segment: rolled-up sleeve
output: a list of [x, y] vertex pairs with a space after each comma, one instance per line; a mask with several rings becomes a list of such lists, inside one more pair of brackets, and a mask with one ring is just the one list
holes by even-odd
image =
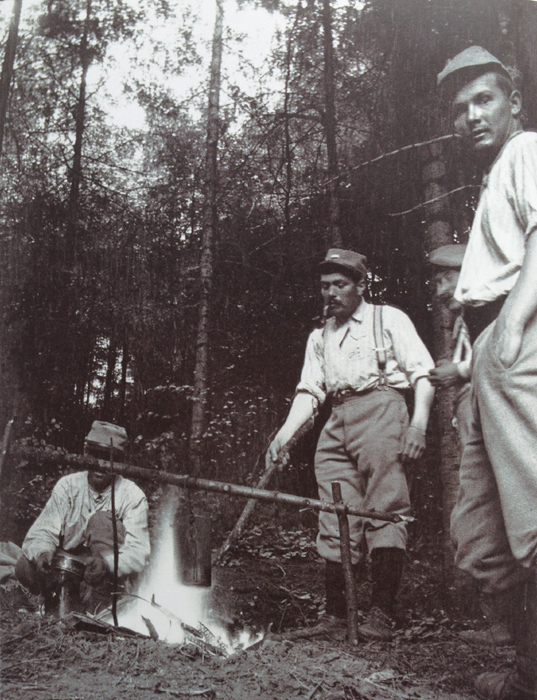
[[512, 147], [514, 154], [510, 161], [511, 167], [511, 180], [507, 192], [512, 202], [518, 219], [522, 227], [525, 241], [537, 228], [537, 135], [533, 132], [527, 132], [512, 140]]
[[61, 479], [55, 486], [44, 508], [29, 530], [22, 545], [22, 550], [28, 559], [35, 562], [41, 553], [48, 552], [54, 552], [59, 545], [66, 509], [69, 505], [69, 495]]
[[414, 387], [419, 378], [428, 376], [430, 370], [434, 368], [435, 364], [429, 352], [417, 332], [413, 323], [405, 313], [393, 307], [385, 307], [390, 317], [385, 325], [385, 332], [389, 332], [395, 358], [399, 367], [405, 374], [412, 387]]
[[326, 396], [324, 365], [324, 350], [323, 333], [322, 329], [316, 329], [310, 335], [307, 343], [303, 368], [300, 381], [296, 388], [296, 392], [306, 392], [310, 394], [317, 400], [318, 404], [324, 403]]

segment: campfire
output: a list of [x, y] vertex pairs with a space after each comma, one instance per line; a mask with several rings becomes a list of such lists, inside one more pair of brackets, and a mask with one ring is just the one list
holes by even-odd
[[[247, 648], [261, 640], [262, 634], [252, 634], [246, 629], [234, 636], [210, 614], [212, 591], [210, 587], [184, 585], [180, 579], [177, 558], [178, 547], [175, 538], [180, 535], [174, 525], [176, 504], [171, 498], [161, 511], [156, 540], [151, 561], [134, 592], [123, 597], [117, 604], [118, 626], [170, 644], [191, 643], [205, 652], [226, 656]], [[111, 608], [98, 615], [98, 620], [111, 625], [113, 621]]]

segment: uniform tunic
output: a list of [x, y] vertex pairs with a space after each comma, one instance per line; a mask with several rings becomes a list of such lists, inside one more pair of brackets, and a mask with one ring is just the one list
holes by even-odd
[[[308, 340], [304, 365], [297, 391], [307, 391], [321, 404], [329, 393], [334, 395], [351, 390], [354, 394], [333, 406], [331, 415], [320, 436], [315, 459], [315, 466], [320, 498], [332, 501], [331, 481], [340, 480], [344, 502], [353, 506], [405, 514], [410, 512], [409, 494], [403, 467], [398, 456], [408, 425], [408, 413], [402, 391], [413, 387], [419, 378], [427, 376], [435, 364], [407, 315], [398, 309], [387, 306], [382, 307], [383, 333], [382, 343], [386, 351], [386, 378], [388, 389], [378, 391], [379, 374], [374, 329], [374, 306], [363, 301], [347, 322], [338, 327], [334, 318], [328, 320], [324, 329], [314, 329]], [[353, 563], [362, 558], [364, 537], [370, 550], [379, 547], [405, 548], [407, 536], [404, 523], [394, 524], [349, 517]], [[336, 515], [320, 512], [317, 549], [321, 556], [332, 561], [340, 561], [339, 532]]]
[[[516, 584], [523, 575], [523, 568], [537, 563], [537, 385], [537, 325], [534, 320], [525, 329], [520, 353], [512, 367], [502, 366], [492, 341], [493, 323], [487, 327], [475, 342], [472, 381], [473, 425], [461, 464], [459, 496], [452, 517], [452, 534], [457, 547], [456, 562], [481, 581], [483, 591], [491, 593], [502, 591]], [[512, 136], [506, 143], [485, 179], [455, 297], [465, 305], [479, 306], [508, 294], [516, 282], [524, 259], [526, 242], [537, 227], [537, 133], [523, 132]]]

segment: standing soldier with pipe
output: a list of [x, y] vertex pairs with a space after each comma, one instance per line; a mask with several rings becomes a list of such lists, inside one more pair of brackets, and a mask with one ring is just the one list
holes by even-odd
[[472, 396], [473, 416], [472, 430], [463, 455], [460, 473], [460, 491], [452, 518], [452, 533], [457, 547], [456, 562], [478, 579], [482, 592], [488, 595], [500, 610], [500, 617], [510, 617], [516, 650], [515, 670], [510, 674], [485, 672], [476, 681], [477, 694], [486, 700], [536, 700], [537, 694], [537, 353], [537, 233], [537, 134], [521, 130], [521, 97], [502, 63], [482, 47], [473, 46], [455, 56], [438, 76], [438, 82], [452, 106], [455, 129], [483, 169], [482, 189], [455, 295], [466, 310], [466, 319], [473, 342]]
[[[332, 500], [331, 483], [336, 480], [341, 483], [343, 499], [348, 505], [408, 515], [410, 511], [409, 493], [403, 463], [421, 456], [425, 447], [425, 436], [434, 391], [426, 376], [435, 365], [407, 315], [391, 306], [372, 306], [363, 299], [367, 273], [365, 256], [350, 250], [330, 249], [320, 266], [322, 295], [328, 319], [323, 329], [314, 329], [308, 340], [302, 376], [287, 419], [269, 447], [266, 462], [288, 460], [285, 448], [294, 435], [316, 412], [319, 405], [329, 398], [333, 409], [319, 439], [315, 459], [315, 471], [321, 499]], [[372, 587], [372, 607], [359, 633], [362, 639], [390, 640], [397, 589], [401, 579], [407, 536], [405, 523], [389, 523], [350, 517], [352, 563], [357, 568], [362, 559], [364, 544], [371, 555]], [[326, 560], [326, 629], [343, 626], [346, 610], [337, 518], [334, 514], [319, 513], [318, 553]], [[415, 391], [415, 410], [409, 425], [404, 393], [412, 386]]]

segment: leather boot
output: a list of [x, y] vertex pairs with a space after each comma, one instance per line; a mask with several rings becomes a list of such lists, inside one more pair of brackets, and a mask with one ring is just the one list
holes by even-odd
[[346, 619], [347, 611], [345, 592], [345, 581], [343, 569], [341, 562], [326, 561], [325, 575], [326, 615], [332, 616], [342, 619]]
[[395, 607], [395, 601], [402, 576], [405, 552], [398, 548], [376, 548], [371, 553], [371, 563], [372, 595], [371, 608], [364, 623], [358, 629], [359, 635], [364, 641], [390, 641], [393, 636], [392, 630]]
[[514, 644], [511, 632], [511, 627], [514, 610], [513, 605], [517, 595], [513, 595], [512, 588], [495, 594], [479, 594], [479, 604], [487, 625], [482, 629], [476, 630], [465, 630], [459, 633], [459, 637], [468, 643], [489, 646], [502, 646]]
[[484, 700], [537, 700], [537, 572], [533, 569], [530, 578], [512, 591], [515, 603], [512, 624], [512, 633], [516, 647], [515, 667], [514, 672], [505, 674], [495, 673], [484, 673], [477, 678], [475, 686], [477, 694]]

